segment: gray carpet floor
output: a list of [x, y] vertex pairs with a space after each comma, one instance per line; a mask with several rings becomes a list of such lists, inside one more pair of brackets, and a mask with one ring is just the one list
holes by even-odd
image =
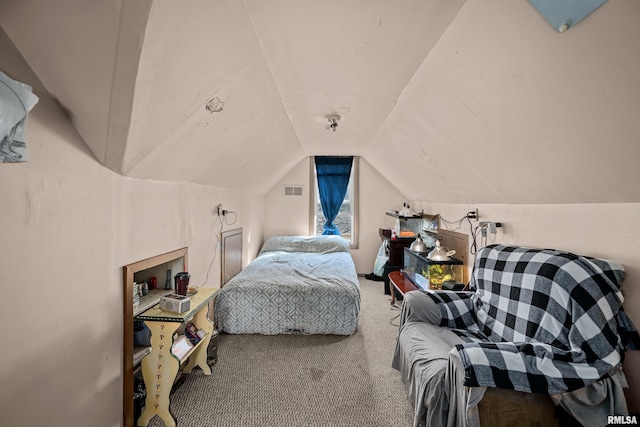
[[[212, 367], [212, 376], [206, 376], [197, 368], [171, 396], [171, 410], [180, 427], [237, 426], [372, 426], [387, 427], [412, 425], [413, 411], [398, 372], [390, 367], [395, 342], [398, 308], [390, 307], [390, 296], [384, 295], [382, 282], [375, 282], [360, 278], [361, 294], [361, 313], [359, 330], [351, 336], [309, 335], [287, 335], [273, 336], [220, 334], [218, 342], [218, 362]], [[149, 426], [163, 426], [163, 422], [155, 416]]]

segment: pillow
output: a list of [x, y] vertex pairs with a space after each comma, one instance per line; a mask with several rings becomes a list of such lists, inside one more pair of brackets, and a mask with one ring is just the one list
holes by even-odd
[[349, 242], [342, 237], [333, 235], [325, 236], [273, 236], [267, 239], [260, 250], [259, 254], [272, 251], [301, 252], [322, 253], [345, 252], [350, 252]]

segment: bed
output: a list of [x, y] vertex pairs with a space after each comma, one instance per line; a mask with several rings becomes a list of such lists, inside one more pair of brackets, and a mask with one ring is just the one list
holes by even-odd
[[339, 236], [275, 236], [267, 239], [255, 260], [225, 284], [220, 291], [216, 300], [215, 314], [219, 331], [235, 334], [256, 334], [271, 335], [292, 333], [350, 335], [357, 330], [360, 310], [360, 293], [358, 279], [347, 241]]

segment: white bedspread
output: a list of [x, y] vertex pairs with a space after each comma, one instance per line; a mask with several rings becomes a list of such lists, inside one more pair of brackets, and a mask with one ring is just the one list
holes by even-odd
[[271, 251], [262, 253], [240, 273], [224, 285], [217, 298], [215, 313], [219, 330], [229, 333], [258, 334], [268, 335], [294, 333], [350, 335], [357, 330], [360, 306], [359, 283], [352, 258], [348, 252], [315, 253], [301, 252]]

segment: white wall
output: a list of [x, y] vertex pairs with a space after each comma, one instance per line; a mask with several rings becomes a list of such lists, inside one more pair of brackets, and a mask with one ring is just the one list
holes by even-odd
[[245, 193], [242, 200], [243, 224], [243, 266], [255, 258], [263, 242], [264, 206], [264, 196], [260, 195], [247, 194]]
[[[360, 178], [359, 183], [360, 190], [359, 217], [359, 248], [351, 251], [358, 273], [367, 274], [373, 272], [373, 265], [379, 248], [382, 243], [378, 232], [379, 227], [387, 227], [389, 217], [385, 216], [386, 211], [397, 209], [407, 200], [404, 196], [375, 170], [364, 158], [360, 158], [359, 165]], [[308, 157], [302, 161], [284, 178], [265, 194], [265, 220], [264, 231], [265, 237], [276, 235], [309, 235], [309, 214], [310, 206], [309, 199], [311, 164]], [[303, 185], [303, 196], [284, 196], [284, 187], [288, 185]]]
[[[504, 225], [495, 236], [489, 234], [488, 243], [501, 243], [566, 250], [579, 254], [614, 260], [625, 266], [626, 276], [622, 289], [625, 300], [624, 308], [636, 326], [640, 328], [640, 222], [640, 203], [537, 205], [504, 205], [500, 204], [478, 205], [424, 203], [415, 204], [430, 213], [439, 213], [448, 221], [456, 221], [475, 208], [479, 210], [479, 221], [500, 222]], [[640, 411], [640, 351], [628, 351], [624, 367], [630, 386], [627, 395], [629, 407], [636, 411]], [[459, 232], [469, 233], [469, 225], [465, 219]], [[474, 227], [479, 223], [473, 222]], [[473, 260], [472, 254], [469, 259]]]
[[[103, 162], [107, 146], [108, 133], [113, 133], [118, 122], [109, 113], [119, 114], [111, 109], [114, 71], [115, 67], [135, 72], [136, 64], [123, 61], [123, 51], [139, 50], [138, 43], [132, 42], [118, 53], [119, 32], [125, 24], [121, 19], [124, 10], [132, 12], [135, 8], [126, 6], [126, 2], [86, 2], [82, 0], [66, 0], [63, 4], [33, 0], [17, 2], [1, 2], [0, 7], [0, 25], [11, 35], [15, 44], [34, 69], [43, 71], [40, 79], [67, 111], [76, 128], [98, 158]], [[145, 24], [147, 11], [139, 16], [129, 15], [129, 21]], [[120, 63], [116, 64], [116, 58], [120, 54]], [[125, 105], [118, 105], [124, 110], [128, 110]], [[128, 78], [132, 80], [135, 74], [131, 73]], [[133, 97], [129, 87], [128, 96]], [[136, 3], [150, 3], [146, 0]]]
[[[264, 229], [265, 238], [276, 235], [308, 235], [309, 231], [309, 214], [310, 204], [309, 200], [310, 184], [310, 163], [307, 157], [297, 164], [291, 172], [271, 188], [264, 196], [265, 209], [264, 216], [265, 220]], [[303, 186], [303, 192], [302, 196], [284, 196], [284, 186]]]
[[[381, 173], [413, 199], [425, 202], [468, 203], [603, 203], [640, 202], [637, 161], [640, 156], [640, 123], [637, 119], [640, 108], [640, 88], [636, 76], [640, 75], [640, 5], [632, 1], [609, 1], [565, 34], [556, 33], [528, 1], [484, 0], [467, 0], [406, 86], [394, 107], [363, 153]], [[404, 167], [399, 168], [387, 159], [395, 153]]]
[[[262, 238], [263, 197], [192, 184], [145, 181], [121, 177], [99, 164], [52, 96], [48, 94], [5, 35], [0, 31], [1, 70], [13, 78], [33, 86], [40, 100], [29, 116], [26, 129], [28, 162], [20, 164], [0, 164], [0, 255], [3, 271], [0, 281], [0, 340], [3, 344], [0, 373], [0, 426], [81, 426], [110, 427], [122, 425], [122, 335], [123, 265], [185, 246], [189, 247], [189, 266], [193, 284], [202, 285], [214, 253], [215, 235], [221, 228], [213, 210], [219, 202], [237, 213], [237, 222], [223, 229], [243, 227], [248, 251]], [[220, 277], [219, 251], [206, 285], [218, 286]]]

